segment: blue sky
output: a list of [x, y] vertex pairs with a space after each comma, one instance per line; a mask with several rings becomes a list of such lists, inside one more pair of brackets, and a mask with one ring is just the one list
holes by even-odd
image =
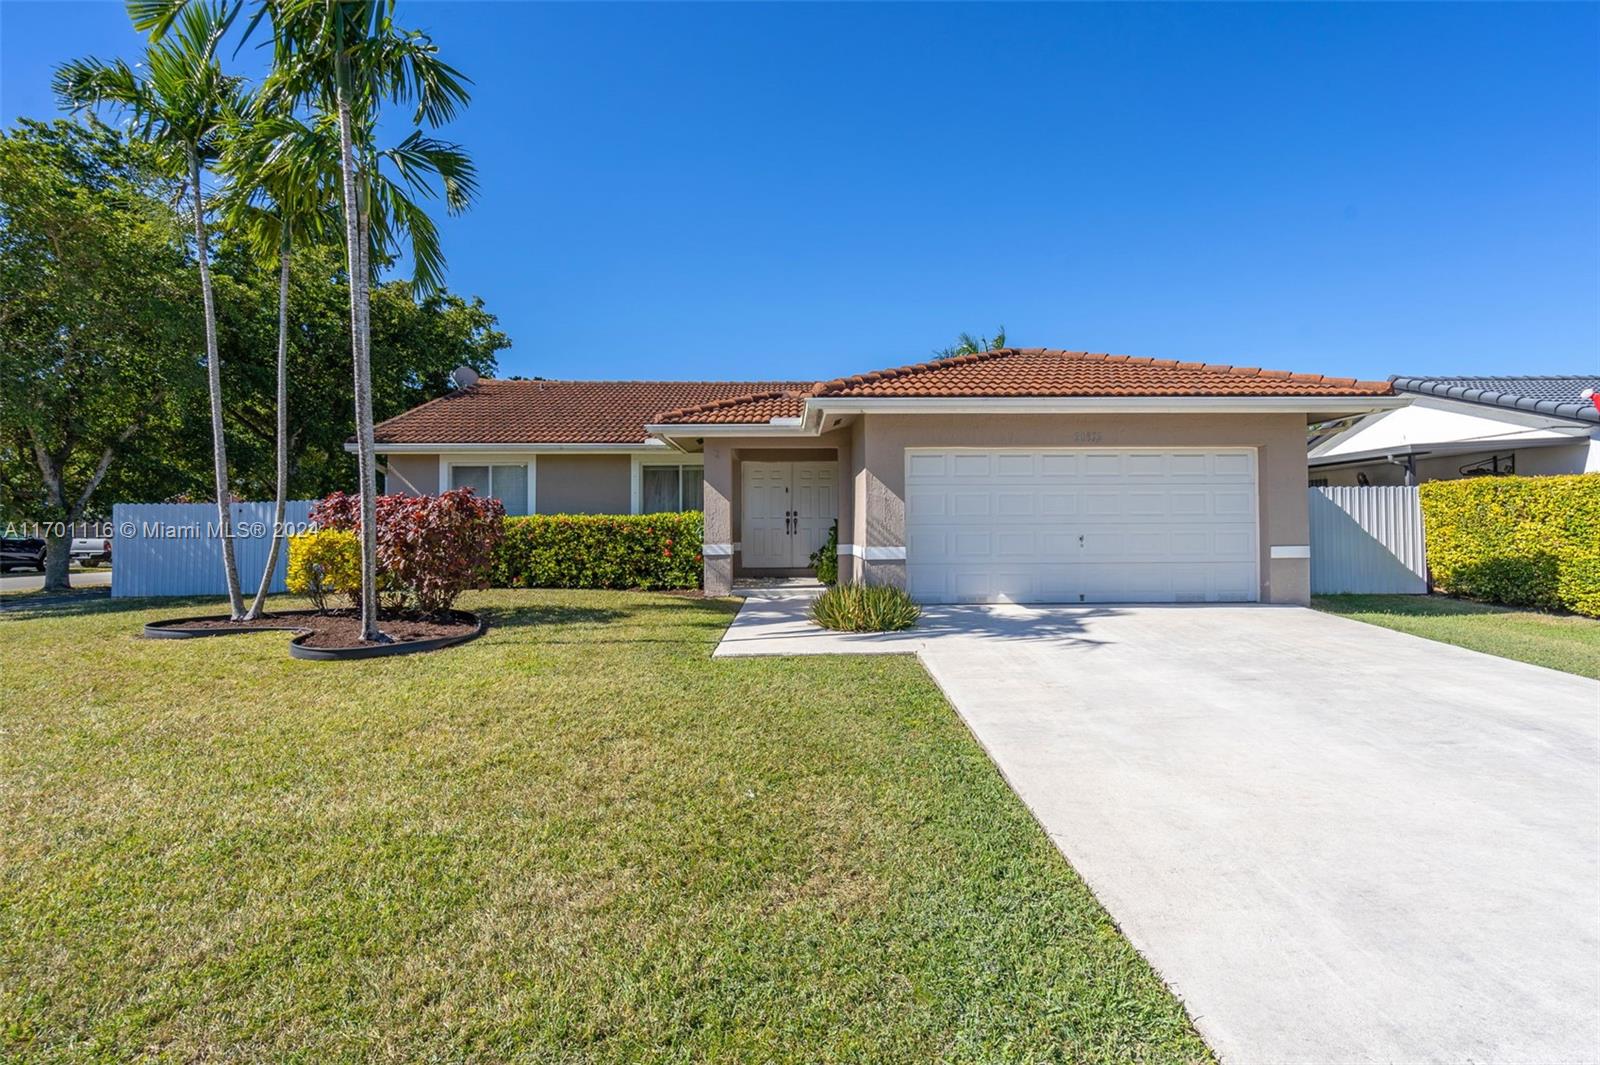
[[[501, 372], [564, 377], [823, 377], [918, 360], [962, 330], [987, 332], [1003, 322], [1013, 343], [1191, 358], [1333, 374], [1590, 372], [1600, 364], [1600, 13], [1596, 5], [651, 5], [400, 2], [399, 21], [426, 29], [476, 84], [473, 106], [447, 133], [473, 151], [484, 181], [477, 206], [443, 225], [452, 289], [483, 296], [515, 341]], [[0, 121], [54, 113], [47, 80], [55, 63], [82, 54], [133, 56], [139, 44], [120, 4], [0, 1]]]

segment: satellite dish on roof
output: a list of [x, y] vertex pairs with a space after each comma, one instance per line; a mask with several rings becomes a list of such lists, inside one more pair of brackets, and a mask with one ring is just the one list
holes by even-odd
[[459, 389], [470, 388], [480, 380], [477, 372], [469, 366], [462, 365], [457, 367], [450, 373], [449, 378], [452, 387]]

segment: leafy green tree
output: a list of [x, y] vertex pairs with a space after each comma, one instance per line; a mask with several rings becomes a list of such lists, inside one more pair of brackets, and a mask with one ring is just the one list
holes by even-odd
[[[344, 449], [351, 436], [352, 382], [347, 288], [343, 278], [341, 245], [321, 241], [298, 248], [289, 301], [294, 310], [288, 350], [288, 378], [294, 383], [288, 421], [290, 498], [313, 498], [349, 488], [356, 476], [355, 457]], [[373, 286], [371, 297], [374, 420], [382, 420], [449, 391], [448, 374], [456, 365], [467, 364], [490, 377], [495, 371], [497, 353], [511, 345], [482, 301], [444, 292], [418, 298], [412, 285], [392, 280]], [[266, 498], [271, 490], [274, 385], [272, 364], [265, 357], [274, 342], [276, 273], [232, 245], [219, 256], [217, 274], [223, 308], [220, 323], [223, 359], [230, 373], [226, 410], [233, 463], [243, 497]], [[173, 450], [194, 453], [198, 444], [183, 443]]]
[[107, 62], [92, 58], [65, 63], [56, 72], [54, 87], [59, 99], [75, 109], [109, 107], [127, 113], [137, 136], [150, 144], [176, 173], [187, 175], [193, 206], [193, 226], [205, 324], [207, 379], [211, 408], [216, 503], [231, 614], [236, 620], [244, 614], [233, 541], [215, 309], [202, 178], [204, 170], [218, 157], [223, 132], [231, 116], [242, 111], [240, 80], [224, 74], [216, 57], [217, 48], [231, 21], [223, 5], [194, 2], [184, 5], [173, 21], [174, 31], [147, 48], [138, 72], [121, 59]]
[[993, 340], [965, 332], [960, 333], [955, 344], [934, 351], [935, 360], [1000, 349], [1006, 347], [1006, 333], [1003, 324], [997, 330]]
[[192, 279], [180, 220], [167, 204], [179, 191], [143, 144], [130, 144], [101, 124], [22, 122], [0, 137], [0, 362], [0, 481], [6, 518], [49, 521], [46, 589], [68, 589], [69, 542], [56, 523], [78, 521], [93, 512], [97, 492], [125, 458], [154, 435], [178, 425], [182, 404], [203, 394], [199, 330], [183, 294]]

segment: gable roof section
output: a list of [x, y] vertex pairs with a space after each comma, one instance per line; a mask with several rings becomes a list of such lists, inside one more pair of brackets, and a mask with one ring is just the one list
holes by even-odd
[[1435, 396], [1465, 402], [1600, 423], [1600, 410], [1581, 394], [1586, 390], [1600, 390], [1600, 375], [1593, 377], [1552, 375], [1548, 376], [1423, 377], [1396, 376], [1390, 381], [1398, 392]]
[[643, 444], [647, 438], [643, 427], [658, 411], [726, 401], [755, 394], [781, 393], [811, 387], [801, 382], [561, 381], [519, 381], [484, 379], [474, 385], [424, 403], [375, 427], [376, 444], [506, 444], [511, 445], [573, 443], [604, 444]]
[[775, 390], [701, 404], [660, 413], [651, 418], [651, 424], [765, 424], [777, 419], [798, 419], [803, 415], [805, 400], [813, 386], [805, 385], [796, 388]]
[[1349, 397], [1392, 395], [1390, 383], [1194, 362], [1038, 348], [1004, 349], [919, 363], [815, 384], [805, 391], [705, 404], [658, 415], [653, 424], [745, 424], [766, 422], [772, 417], [800, 417], [805, 399], [831, 397], [929, 398], [1040, 397]]

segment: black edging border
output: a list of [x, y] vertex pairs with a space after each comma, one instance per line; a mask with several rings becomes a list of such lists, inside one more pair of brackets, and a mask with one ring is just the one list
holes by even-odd
[[486, 619], [470, 612], [451, 610], [451, 619], [473, 622], [473, 630], [458, 635], [421, 640], [368, 645], [348, 648], [305, 647], [303, 642], [312, 634], [300, 626], [287, 624], [279, 626], [258, 625], [198, 630], [177, 629], [170, 626], [200, 621], [227, 620], [221, 615], [175, 618], [146, 624], [143, 628], [143, 637], [155, 639], [193, 639], [262, 631], [284, 631], [298, 633], [289, 643], [290, 658], [313, 661], [334, 661], [363, 659], [429, 652], [468, 642], [484, 635], [488, 628]]

